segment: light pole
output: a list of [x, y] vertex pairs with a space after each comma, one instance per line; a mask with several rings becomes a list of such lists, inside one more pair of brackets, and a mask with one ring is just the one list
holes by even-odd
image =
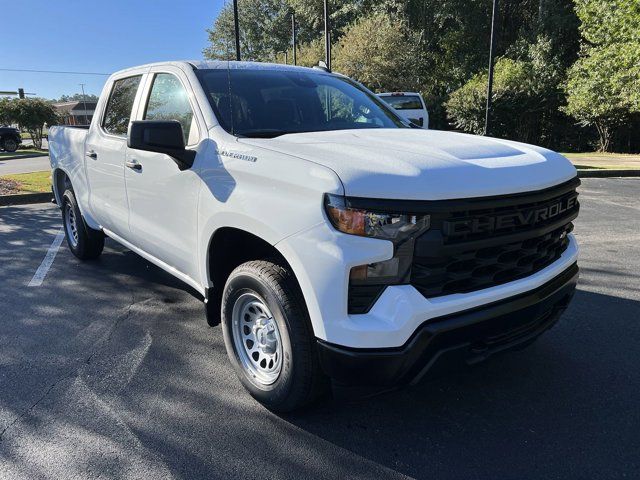
[[78, 84], [81, 86], [83, 98], [84, 113], [85, 121], [85, 125], [88, 125], [87, 107], [86, 102], [86, 97], [84, 89], [84, 83], [80, 83], [82, 84]]
[[491, 33], [489, 57], [489, 70], [488, 74], [487, 97], [486, 103], [485, 126], [484, 135], [487, 136], [490, 131], [490, 112], [492, 104], [493, 75], [494, 71], [494, 55], [495, 45], [496, 23], [498, 12], [498, 0], [493, 0], [493, 5], [491, 29]]
[[330, 34], [329, 13], [328, 0], [324, 0], [324, 23], [325, 45], [325, 62], [328, 69], [331, 70]]
[[237, 0], [233, 0], [234, 23], [235, 36], [236, 58], [237, 62], [241, 60], [240, 48], [239, 31], [238, 8]]
[[296, 28], [295, 17], [295, 13], [291, 12], [292, 29], [292, 33], [293, 55], [293, 66], [297, 65], [296, 48]]

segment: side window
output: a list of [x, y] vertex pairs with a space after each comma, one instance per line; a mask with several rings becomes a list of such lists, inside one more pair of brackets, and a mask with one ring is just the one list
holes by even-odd
[[126, 136], [130, 120], [136, 93], [141, 79], [140, 75], [117, 80], [115, 81], [106, 107], [103, 122], [103, 128], [110, 134]]
[[171, 74], [164, 73], [160, 73], [155, 75], [145, 112], [144, 119], [151, 120], [176, 120], [180, 122], [182, 126], [185, 143], [187, 145], [195, 143], [198, 139], [198, 133], [192, 109], [189, 102], [187, 93], [178, 78]]

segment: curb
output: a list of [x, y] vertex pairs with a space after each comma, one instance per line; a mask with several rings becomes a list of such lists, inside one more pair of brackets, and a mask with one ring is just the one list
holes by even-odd
[[44, 193], [16, 194], [12, 195], [6, 195], [0, 196], [0, 206], [7, 206], [20, 205], [40, 203], [47, 203], [51, 202], [53, 196], [51, 192], [46, 192]]
[[596, 169], [584, 169], [586, 170], [578, 169], [578, 177], [583, 178], [601, 178], [624, 177], [640, 177], [640, 170], [634, 169], [619, 170], [605, 169], [600, 170]]

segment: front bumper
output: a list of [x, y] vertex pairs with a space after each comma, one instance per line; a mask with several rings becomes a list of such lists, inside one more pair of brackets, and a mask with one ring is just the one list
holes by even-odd
[[476, 363], [495, 353], [512, 348], [530, 341], [554, 325], [568, 305], [574, 293], [578, 277], [578, 265], [574, 263], [558, 276], [536, 289], [517, 296], [453, 314], [431, 319], [420, 326], [403, 346], [396, 348], [361, 349], [339, 346], [318, 339], [318, 349], [321, 366], [327, 375], [339, 383], [387, 386], [416, 382], [445, 354], [454, 352], [463, 355], [468, 363]]

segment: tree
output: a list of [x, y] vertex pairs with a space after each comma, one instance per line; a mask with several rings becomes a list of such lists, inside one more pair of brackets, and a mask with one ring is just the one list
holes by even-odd
[[3, 102], [0, 106], [0, 117], [7, 118], [11, 123], [16, 123], [23, 129], [29, 133], [34, 143], [34, 147], [38, 149], [42, 147], [42, 131], [45, 123], [49, 125], [57, 124], [58, 118], [52, 105], [43, 99], [37, 98], [26, 98], [24, 99], [14, 99]]
[[0, 126], [11, 124], [13, 120], [12, 100], [8, 98], [4, 97], [5, 98], [0, 98]]
[[[284, 0], [238, 0], [241, 56], [242, 60], [263, 61], [275, 61], [276, 55], [290, 48], [291, 26], [288, 3]], [[235, 35], [232, 3], [228, 2], [223, 8], [214, 23], [213, 28], [207, 30], [209, 37], [209, 45], [203, 50], [204, 58], [222, 60], [235, 60]]]
[[[498, 59], [495, 66], [492, 102], [492, 136], [515, 139], [527, 142], [537, 142], [545, 136], [545, 126], [551, 123], [549, 117], [556, 111], [561, 100], [559, 86], [564, 78], [564, 70], [553, 49], [551, 40], [540, 36], [535, 44], [526, 44], [520, 50], [518, 59], [503, 57]], [[462, 87], [452, 93], [446, 104], [448, 115], [455, 127], [478, 134], [484, 132], [487, 77], [487, 72], [476, 75]]]
[[[384, 5], [386, 1], [378, 2], [371, 0], [330, 0], [329, 4], [330, 8], [330, 20], [332, 35], [332, 42], [335, 43], [342, 35], [347, 27], [359, 19], [367, 15], [371, 12], [375, 5]], [[299, 26], [298, 34], [300, 41], [305, 43], [318, 38], [324, 31], [324, 5], [322, 1], [296, 0], [288, 0], [291, 10], [295, 11]]]
[[640, 3], [627, 0], [576, 0], [576, 11], [581, 22], [580, 30], [583, 38], [583, 45], [580, 59], [570, 68], [568, 81], [566, 85], [567, 105], [564, 110], [575, 118], [583, 126], [594, 125], [598, 132], [598, 149], [605, 151], [610, 149], [613, 133], [617, 127], [628, 119], [633, 113], [640, 113]]
[[598, 148], [602, 151], [610, 150], [613, 133], [617, 127], [626, 121], [631, 113], [640, 111], [640, 70], [640, 46], [634, 47], [630, 44], [593, 48], [589, 48], [587, 54], [578, 60], [570, 70], [567, 86], [567, 105], [564, 110], [575, 118], [581, 126], [594, 125], [598, 133]]
[[91, 102], [97, 102], [99, 98], [97, 95], [92, 94], [88, 94], [84, 95], [81, 93], [77, 93], [70, 95], [63, 95], [58, 99], [52, 99], [51, 102], [54, 103], [60, 103], [77, 101], [80, 102], [84, 101]]
[[419, 40], [416, 34], [410, 30], [402, 20], [385, 13], [374, 13], [359, 20], [348, 27], [335, 48], [333, 64], [334, 69], [361, 82], [376, 91], [415, 90], [419, 88], [418, 65], [420, 56], [418, 48]]
[[317, 39], [299, 45], [297, 55], [297, 65], [311, 67], [318, 65], [318, 62], [325, 59], [325, 44], [322, 38], [318, 37]]
[[[529, 102], [533, 92], [533, 87], [530, 81], [533, 75], [531, 64], [503, 57], [496, 62], [494, 73], [493, 100], [494, 109], [493, 116], [495, 125], [492, 134], [496, 136], [508, 136], [506, 123], [515, 121], [522, 112], [523, 107]], [[446, 104], [448, 114], [456, 128], [477, 134], [484, 132], [487, 79], [487, 73], [482, 73], [475, 76], [459, 89], [452, 93]]]

